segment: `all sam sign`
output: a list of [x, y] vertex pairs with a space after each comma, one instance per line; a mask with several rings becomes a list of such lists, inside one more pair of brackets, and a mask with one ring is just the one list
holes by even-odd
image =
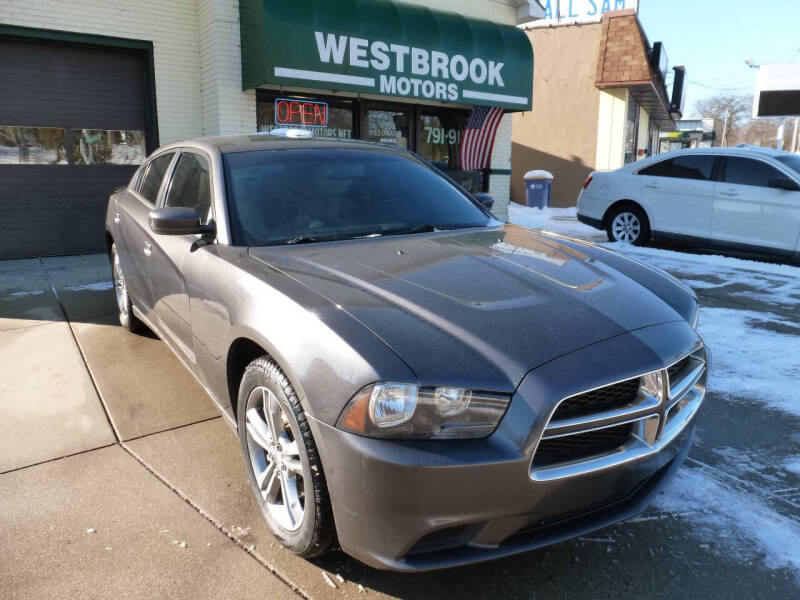
[[245, 89], [265, 85], [355, 92], [451, 103], [498, 106], [511, 110], [531, 109], [533, 62], [532, 49], [526, 35], [516, 27], [471, 20], [452, 14], [384, 0], [292, 0], [240, 0], [242, 40], [243, 84]]
[[543, 19], [530, 23], [528, 27], [542, 27], [571, 24], [596, 22], [601, 20], [604, 13], [619, 10], [632, 9], [638, 12], [638, 0], [541, 0], [540, 2], [544, 8], [544, 15]]

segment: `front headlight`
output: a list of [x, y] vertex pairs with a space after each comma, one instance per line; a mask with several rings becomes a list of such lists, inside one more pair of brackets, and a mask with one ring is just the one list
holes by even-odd
[[414, 384], [392, 383], [381, 382], [366, 386], [349, 401], [337, 421], [337, 428], [353, 433], [372, 437], [413, 439], [474, 438], [486, 437], [495, 431], [510, 402], [510, 395], [481, 392], [455, 387], [420, 387]]

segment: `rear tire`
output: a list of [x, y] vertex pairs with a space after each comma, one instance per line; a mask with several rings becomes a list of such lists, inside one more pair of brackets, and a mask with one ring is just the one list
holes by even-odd
[[285, 547], [301, 557], [308, 558], [323, 554], [330, 549], [335, 539], [335, 527], [326, 482], [318, 452], [307, 420], [298, 398], [287, 378], [274, 361], [265, 356], [252, 361], [246, 369], [239, 388], [237, 418], [240, 439], [248, 477], [262, 515], [275, 538]]
[[111, 249], [113, 284], [119, 312], [118, 315], [121, 326], [132, 333], [137, 333], [145, 330], [145, 325], [134, 315], [131, 300], [128, 291], [127, 285], [121, 268], [119, 256], [116, 248], [116, 244], [112, 244]]
[[630, 243], [639, 246], [644, 245], [650, 241], [651, 233], [648, 219], [645, 213], [639, 206], [632, 204], [624, 204], [612, 210], [606, 218], [606, 230], [609, 241], [614, 242]]

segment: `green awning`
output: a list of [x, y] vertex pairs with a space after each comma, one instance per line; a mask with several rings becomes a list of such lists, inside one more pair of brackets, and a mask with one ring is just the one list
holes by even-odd
[[387, 0], [240, 0], [243, 88], [249, 89], [262, 85], [329, 89], [473, 105], [501, 106], [509, 110], [529, 110], [532, 104], [533, 50], [525, 33], [516, 27], [465, 18], [459, 15]]

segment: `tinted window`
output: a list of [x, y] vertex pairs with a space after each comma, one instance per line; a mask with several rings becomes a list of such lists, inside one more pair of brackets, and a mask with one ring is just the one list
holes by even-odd
[[639, 175], [646, 175], [701, 180], [711, 180], [715, 157], [712, 155], [694, 155], [692, 156], [680, 156], [664, 161], [657, 163], [639, 171]]
[[770, 179], [785, 177], [784, 175], [769, 165], [761, 161], [757, 160], [739, 157], [728, 157], [726, 160], [726, 165], [724, 181], [728, 183], [767, 187]]
[[191, 153], [182, 153], [175, 168], [165, 202], [165, 206], [172, 207], [187, 207], [194, 208], [200, 216], [203, 223], [208, 222], [211, 205], [210, 178], [210, 170], [208, 161], [202, 156]]
[[431, 169], [410, 157], [392, 152], [366, 151], [351, 149], [291, 149], [226, 154], [224, 158], [228, 202], [234, 239], [236, 244], [259, 245], [283, 243], [303, 235], [319, 240], [370, 235], [397, 234], [422, 225], [431, 225], [441, 228], [484, 226], [490, 218], [458, 189]]
[[152, 203], [155, 203], [159, 189], [167, 169], [173, 157], [171, 153], [154, 158], [149, 165], [140, 185], [139, 194]]

